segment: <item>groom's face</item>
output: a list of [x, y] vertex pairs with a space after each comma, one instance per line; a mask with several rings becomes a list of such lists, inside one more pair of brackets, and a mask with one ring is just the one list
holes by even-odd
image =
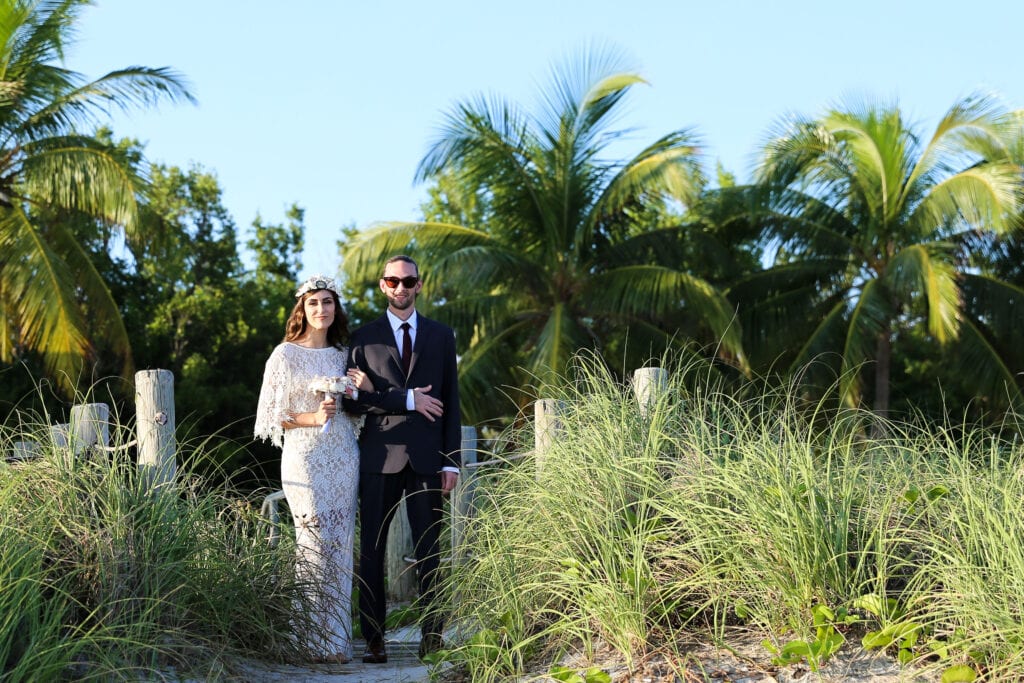
[[[419, 281], [417, 269], [414, 265], [404, 261], [396, 261], [386, 265], [384, 273], [380, 281], [380, 288], [387, 298], [391, 309], [397, 313], [406, 311], [414, 306], [416, 296], [422, 287], [422, 282]], [[416, 280], [415, 285], [410, 288], [402, 280], [408, 281], [408, 277]]]

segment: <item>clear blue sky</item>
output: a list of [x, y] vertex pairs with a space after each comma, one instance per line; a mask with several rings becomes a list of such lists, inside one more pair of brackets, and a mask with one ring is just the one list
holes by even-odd
[[787, 113], [816, 114], [849, 96], [898, 102], [925, 135], [955, 99], [977, 90], [995, 91], [1012, 107], [1024, 107], [1023, 1], [1013, 0], [979, 2], [872, 0], [839, 3], [826, 0], [573, 0], [525, 0], [497, 3], [484, 0], [338, 0], [98, 0], [82, 14], [77, 43], [67, 52], [67, 66], [92, 78], [125, 65], [168, 66], [180, 71], [192, 85], [199, 106], [173, 105], [112, 120], [116, 135], [138, 137], [153, 161], [186, 167], [194, 163], [216, 174], [243, 239], [256, 215], [279, 223], [292, 201], [306, 208], [307, 242], [303, 271], [335, 272], [338, 264], [335, 247], [341, 226], [416, 218], [425, 189], [413, 185], [414, 171], [444, 115], [456, 102], [481, 93], [502, 95], [531, 109], [553, 66], [591, 44], [613, 45], [651, 84], [633, 91], [622, 125], [634, 131], [623, 157], [673, 129], [693, 128], [703, 137], [710, 165], [719, 160], [742, 180], [749, 177], [753, 156], [772, 124]]

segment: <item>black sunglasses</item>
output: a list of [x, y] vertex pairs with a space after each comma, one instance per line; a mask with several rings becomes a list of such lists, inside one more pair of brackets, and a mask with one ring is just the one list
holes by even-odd
[[389, 288], [394, 289], [401, 283], [406, 289], [412, 289], [420, 282], [419, 278], [414, 276], [409, 276], [402, 278], [391, 276], [389, 277], [383, 277], [382, 279]]

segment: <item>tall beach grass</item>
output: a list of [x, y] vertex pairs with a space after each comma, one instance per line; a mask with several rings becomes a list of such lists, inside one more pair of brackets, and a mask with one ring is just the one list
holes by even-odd
[[[193, 474], [189, 462], [181, 462], [176, 483], [153, 489], [131, 460], [130, 449], [88, 452], [73, 458], [67, 447], [53, 441], [46, 416], [36, 416], [0, 433], [0, 450], [9, 454], [15, 441], [35, 442], [39, 455], [25, 461], [0, 464], [0, 587], [0, 677], [5, 681], [68, 680], [144, 680], [187, 673], [217, 681], [229, 675], [233, 657], [248, 656], [285, 661], [304, 659], [306, 655], [299, 643], [313, 626], [302, 617], [308, 589], [297, 580], [293, 566], [294, 546], [287, 532], [276, 547], [267, 542], [267, 527], [256, 504], [224, 485], [213, 486]], [[115, 447], [132, 441], [131, 429], [115, 427], [111, 438]], [[188, 450], [201, 459], [203, 445]]]
[[[481, 476], [474, 513], [467, 523], [466, 561], [452, 569], [453, 619], [464, 631], [446, 655], [475, 681], [501, 680], [558, 662], [563, 653], [604, 644], [620, 652], [628, 663], [649, 652], [673, 647], [682, 671], [687, 641], [726, 643], [739, 634], [765, 641], [764, 654], [784, 664], [802, 659], [817, 669], [841, 645], [883, 650], [905, 665], [994, 680], [1024, 676], [1024, 637], [1021, 612], [1024, 590], [1024, 505], [1020, 446], [1011, 438], [975, 430], [878, 423], [857, 411], [806, 411], [785, 391], [743, 399], [696, 381], [688, 368], [673, 368], [667, 390], [644, 411], [639, 410], [630, 386], [614, 380], [597, 359], [581, 357], [560, 394], [560, 433], [542, 459], [511, 460]], [[507, 434], [522, 453], [533, 449], [533, 434], [528, 424]]]

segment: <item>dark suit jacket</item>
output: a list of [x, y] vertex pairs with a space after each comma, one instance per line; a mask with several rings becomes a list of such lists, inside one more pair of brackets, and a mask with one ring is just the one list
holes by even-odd
[[[450, 328], [417, 313], [418, 321], [408, 378], [402, 371], [399, 350], [386, 315], [357, 329], [351, 337], [349, 365], [366, 372], [374, 387], [374, 391], [360, 391], [357, 400], [344, 399], [344, 408], [350, 412], [366, 414], [366, 422], [360, 436], [360, 470], [367, 473], [380, 472], [389, 451], [405, 451], [414, 470], [420, 474], [436, 473], [446, 466], [460, 467], [461, 427], [454, 333]], [[406, 410], [407, 389], [432, 386], [429, 394], [443, 402], [444, 415], [431, 422], [419, 413]]]

